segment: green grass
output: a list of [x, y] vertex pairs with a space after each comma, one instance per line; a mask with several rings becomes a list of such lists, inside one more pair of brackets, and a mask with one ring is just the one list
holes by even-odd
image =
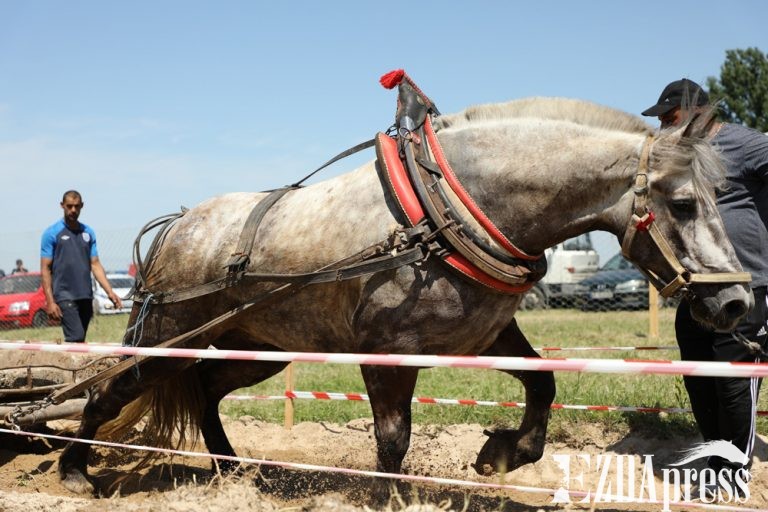
[[[673, 328], [674, 308], [660, 311], [660, 333], [657, 339], [648, 339], [648, 312], [605, 312], [585, 313], [573, 310], [556, 310], [519, 312], [516, 318], [533, 346], [602, 346], [675, 345]], [[690, 407], [680, 376], [630, 375], [561, 372], [556, 374], [557, 390], [556, 402], [571, 404], [644, 406], [651, 407]], [[517, 380], [501, 372], [483, 370], [436, 368], [421, 371], [415, 396], [525, 402], [523, 387]], [[688, 414], [661, 415], [641, 413], [597, 412], [558, 410], [552, 412], [550, 438], [565, 437], [581, 423], [600, 423], [606, 430], [620, 431], [633, 430], [659, 437], [680, 433], [696, 432], [692, 416]], [[498, 407], [414, 404], [413, 422], [435, 424], [475, 422], [487, 425], [518, 426], [523, 410]], [[351, 392], [366, 393], [358, 366], [300, 363], [295, 365], [295, 389], [305, 391]], [[295, 400], [295, 422], [316, 421], [343, 422], [372, 415], [366, 402], [306, 400]], [[239, 401], [223, 403], [222, 412], [229, 415], [249, 415], [268, 421], [282, 423], [284, 409], [281, 401]], [[88, 334], [88, 341], [120, 341], [126, 325], [127, 315], [95, 317]], [[631, 352], [600, 351], [596, 352], [546, 352], [548, 357], [678, 359], [677, 351]], [[62, 338], [60, 328], [44, 328], [0, 332], [0, 337], [7, 339], [53, 340]], [[282, 394], [285, 389], [285, 378], [283, 373], [238, 393], [268, 395]], [[760, 418], [757, 429], [762, 433], [768, 432], [768, 419]], [[768, 400], [763, 392], [759, 409], [768, 409]]]

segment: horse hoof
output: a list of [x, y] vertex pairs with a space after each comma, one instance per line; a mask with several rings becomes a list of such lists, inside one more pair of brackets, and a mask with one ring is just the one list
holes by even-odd
[[504, 473], [512, 471], [524, 465], [538, 461], [543, 456], [543, 436], [541, 441], [533, 444], [528, 437], [521, 437], [519, 431], [512, 429], [485, 433], [489, 437], [478, 455], [476, 461], [472, 466], [479, 475], [489, 476], [495, 473]]
[[240, 463], [228, 460], [214, 460], [212, 466], [212, 470], [213, 474], [220, 473], [223, 475], [229, 475], [233, 474], [240, 475], [244, 474], [245, 472]]
[[74, 470], [70, 470], [61, 475], [61, 484], [68, 490], [73, 493], [82, 495], [95, 493], [94, 487], [80, 471]]
[[487, 476], [485, 477], [492, 476], [496, 471], [494, 465], [489, 463], [479, 463], [478, 462], [470, 464], [475, 469], [476, 473], [482, 476]]
[[516, 430], [501, 430], [493, 432], [485, 431], [484, 433], [488, 438], [477, 457], [476, 461], [472, 466], [479, 475], [486, 476], [490, 476], [497, 472], [502, 473], [514, 468], [510, 468], [508, 463], [510, 459], [514, 459], [514, 455], [518, 434]]

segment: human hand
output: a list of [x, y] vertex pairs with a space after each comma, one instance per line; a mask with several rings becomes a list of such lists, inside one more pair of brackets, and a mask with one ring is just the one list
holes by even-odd
[[62, 316], [61, 310], [57, 303], [53, 302], [46, 305], [46, 312], [49, 318], [56, 321], [61, 320]]
[[115, 307], [115, 309], [122, 309], [122, 302], [119, 296], [112, 291], [110, 291], [108, 295], [108, 297]]

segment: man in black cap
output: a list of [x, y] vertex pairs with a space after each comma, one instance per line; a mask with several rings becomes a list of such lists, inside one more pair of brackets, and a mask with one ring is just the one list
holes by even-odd
[[[735, 329], [747, 339], [758, 343], [765, 351], [768, 347], [766, 289], [768, 283], [768, 136], [740, 125], [715, 122], [709, 134], [711, 143], [719, 149], [726, 168], [726, 187], [717, 191], [718, 209], [737, 256], [745, 271], [751, 272], [755, 306]], [[717, 457], [710, 457], [708, 463], [718, 476], [721, 470], [730, 471], [732, 483], [735, 472], [750, 469], [755, 439], [755, 421], [760, 379], [696, 377], [685, 376], [684, 380], [696, 422], [705, 441], [725, 440], [731, 442], [747, 456], [742, 465]], [[675, 325], [677, 340], [683, 360], [759, 362], [760, 358], [733, 337], [731, 333], [715, 332], [692, 319], [688, 302], [683, 300], [677, 310]], [[670, 83], [662, 92], [656, 104], [641, 113], [646, 116], [657, 116], [663, 129], [682, 126], [695, 112], [710, 108], [708, 94], [696, 83], [686, 78]], [[711, 499], [718, 497], [718, 486], [714, 483], [699, 489]]]
[[[707, 106], [709, 102], [708, 94], [695, 82], [684, 78], [683, 79], [672, 82], [665, 87], [660, 96], [656, 104], [641, 113], [645, 116], [658, 117], [661, 122], [662, 129], [672, 126], [679, 126], [684, 120], [684, 116], [689, 108]], [[684, 104], [686, 107], [685, 111], [683, 108]]]

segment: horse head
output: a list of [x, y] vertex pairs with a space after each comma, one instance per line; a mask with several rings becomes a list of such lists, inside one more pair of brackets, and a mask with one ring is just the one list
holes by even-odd
[[639, 266], [665, 297], [682, 291], [689, 300], [693, 316], [702, 323], [718, 329], [731, 330], [753, 305], [753, 298], [747, 284], [751, 278], [742, 270], [725, 230], [716, 205], [716, 190], [725, 186], [724, 166], [716, 150], [707, 140], [714, 112], [710, 110], [691, 119], [679, 129], [668, 129], [647, 140], [640, 155], [639, 169], [630, 196], [633, 202], [632, 213], [622, 241], [623, 254]]
[[679, 129], [655, 133], [641, 119], [621, 111], [583, 101], [558, 98], [533, 98], [505, 103], [472, 107], [458, 114], [438, 117], [437, 130], [457, 172], [462, 172], [468, 188], [514, 243], [533, 255], [571, 236], [598, 229], [616, 234], [625, 256], [640, 268], [665, 297], [683, 292], [690, 300], [694, 317], [704, 324], [730, 331], [753, 304], [747, 274], [743, 273], [716, 207], [715, 190], [724, 185], [724, 168], [716, 149], [706, 140], [713, 112], [706, 112]]

